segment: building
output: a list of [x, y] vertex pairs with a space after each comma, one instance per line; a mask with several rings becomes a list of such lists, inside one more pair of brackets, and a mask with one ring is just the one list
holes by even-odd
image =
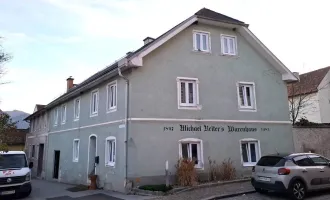
[[175, 174], [175, 165], [179, 158], [197, 158], [196, 167], [201, 176], [208, 173], [208, 156], [219, 163], [228, 158], [232, 159], [239, 175], [250, 174], [251, 168], [261, 155], [282, 151], [287, 152], [293, 151], [292, 131], [287, 106], [287, 96], [286, 83], [297, 79], [256, 37], [248, 28], [246, 23], [204, 8], [155, 39], [148, 37], [144, 40], [144, 45], [136, 51], [127, 53], [124, 57], [75, 86], [71, 77], [67, 81], [68, 91], [45, 107], [49, 125], [46, 170], [46, 179], [75, 184], [88, 184], [88, 174], [95, 172], [99, 179], [99, 187], [123, 192], [133, 184], [164, 183], [165, 162], [168, 161], [171, 175]]
[[34, 109], [33, 113], [24, 120], [30, 122], [30, 130], [28, 134], [26, 134], [26, 139], [25, 150], [27, 154], [29, 161], [34, 163], [34, 167], [32, 169], [32, 177], [45, 178], [45, 168], [44, 168], [47, 157], [45, 153], [47, 145], [47, 138], [49, 130], [48, 115], [44, 105], [37, 104]]
[[[288, 93], [289, 105], [290, 110], [293, 110], [296, 115], [297, 113], [297, 120], [304, 118], [311, 122], [322, 123], [330, 123], [330, 67], [326, 67], [320, 69], [303, 74], [300, 75], [300, 80], [301, 81], [287, 84]], [[293, 106], [293, 108], [290, 107]]]

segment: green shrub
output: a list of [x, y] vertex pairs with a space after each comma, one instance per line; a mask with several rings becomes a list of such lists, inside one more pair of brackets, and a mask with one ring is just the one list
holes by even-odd
[[172, 189], [172, 186], [171, 185], [167, 187], [165, 184], [160, 184], [162, 185], [144, 185], [139, 187], [139, 189], [151, 191], [159, 191], [166, 192]]

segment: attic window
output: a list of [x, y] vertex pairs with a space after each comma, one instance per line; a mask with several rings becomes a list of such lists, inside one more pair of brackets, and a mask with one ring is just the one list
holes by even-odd
[[197, 51], [206, 52], [210, 52], [210, 34], [207, 32], [198, 31], [194, 31], [193, 34], [193, 42], [194, 50]]

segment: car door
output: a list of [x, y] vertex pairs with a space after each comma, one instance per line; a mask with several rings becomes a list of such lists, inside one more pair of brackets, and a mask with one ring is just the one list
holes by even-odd
[[319, 177], [318, 184], [319, 182], [320, 186], [321, 189], [326, 188], [330, 188], [330, 173], [329, 160], [319, 155], [314, 154], [312, 155], [308, 155], [308, 156], [313, 162], [313, 166], [317, 167], [318, 171], [318, 173], [317, 177]]
[[293, 158], [294, 163], [299, 166], [293, 170], [294, 176], [298, 176], [303, 178], [306, 183], [309, 190], [313, 190], [320, 189], [321, 185], [317, 183], [316, 177], [318, 178], [320, 178], [316, 176], [319, 175], [319, 170], [316, 166], [315, 168], [313, 161], [306, 155], [301, 155]]

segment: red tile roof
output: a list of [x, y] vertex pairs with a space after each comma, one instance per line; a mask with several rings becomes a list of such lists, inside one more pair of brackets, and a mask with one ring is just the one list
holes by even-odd
[[323, 79], [330, 69], [330, 66], [328, 67], [323, 68], [313, 71], [303, 74], [300, 75], [300, 81], [295, 83], [287, 84], [288, 95], [289, 97], [296, 96], [303, 94], [309, 94], [314, 93], [318, 91], [318, 87]]

